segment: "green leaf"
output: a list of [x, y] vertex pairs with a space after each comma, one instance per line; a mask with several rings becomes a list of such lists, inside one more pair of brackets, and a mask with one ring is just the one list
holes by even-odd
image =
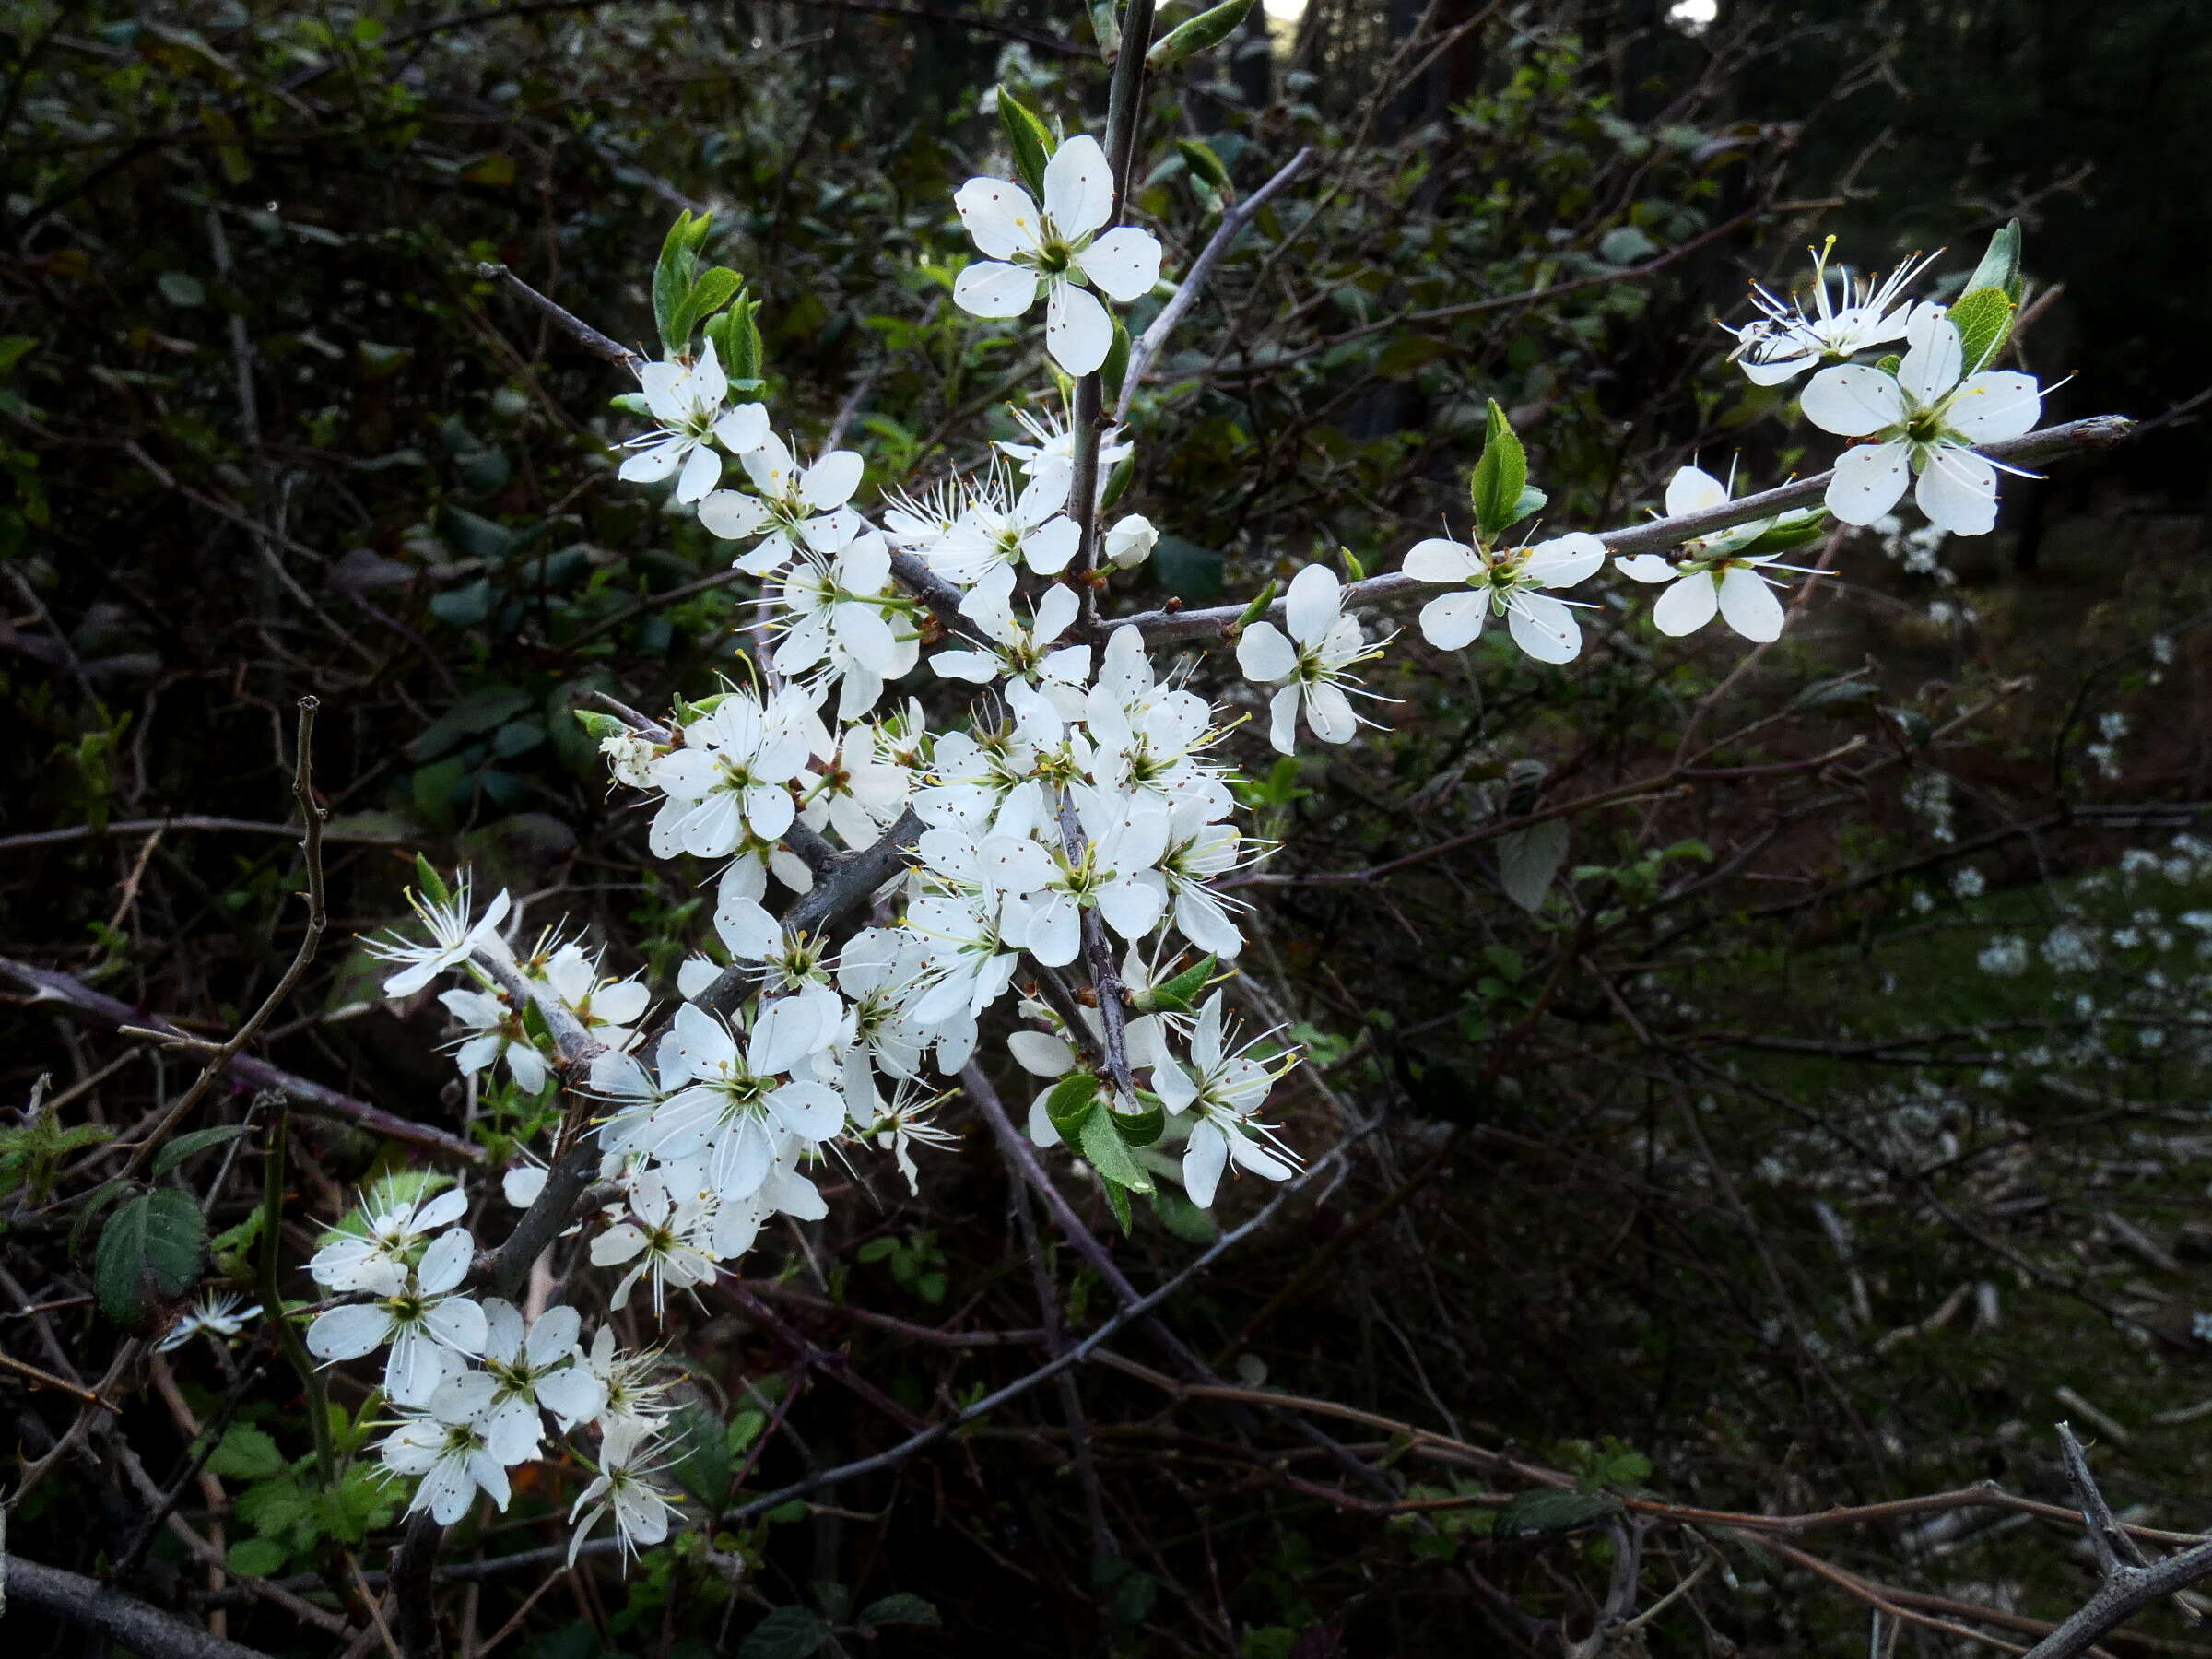
[[1518, 1494], [1498, 1515], [1493, 1535], [1500, 1539], [1559, 1535], [1583, 1529], [1623, 1512], [1619, 1500], [1609, 1494], [1546, 1488]]
[[1740, 550], [1747, 554], [1765, 555], [1787, 551], [1821, 538], [1830, 529], [1826, 508], [1816, 508], [1785, 514], [1744, 545]]
[[829, 1635], [829, 1627], [818, 1613], [799, 1606], [772, 1609], [754, 1627], [737, 1651], [737, 1659], [806, 1659], [816, 1652]]
[[1247, 628], [1262, 619], [1272, 604], [1279, 589], [1279, 582], [1271, 579], [1240, 616], [1236, 626], [1240, 629]]
[[1110, 1184], [1147, 1194], [1154, 1190], [1151, 1176], [1133, 1159], [1120, 1128], [1121, 1114], [1110, 1109], [1094, 1110], [1080, 1125], [1079, 1146], [1084, 1156]]
[[1488, 405], [1488, 429], [1484, 449], [1470, 477], [1470, 496], [1479, 532], [1485, 538], [1495, 536], [1516, 521], [1518, 505], [1527, 484], [1526, 452], [1494, 398]]
[[1200, 140], [1189, 138], [1177, 140], [1177, 148], [1190, 171], [1219, 191], [1230, 188], [1230, 178], [1227, 168], [1211, 147]]
[[594, 711], [577, 709], [571, 711], [574, 720], [594, 742], [604, 741], [606, 737], [623, 735], [629, 728], [617, 717]]
[[76, 1213], [68, 1236], [68, 1250], [71, 1257], [81, 1259], [84, 1237], [93, 1220], [109, 1206], [137, 1191], [136, 1182], [117, 1177], [103, 1182], [76, 1203]]
[[150, 1330], [164, 1305], [182, 1300], [200, 1279], [206, 1241], [204, 1218], [189, 1194], [169, 1188], [135, 1198], [116, 1209], [104, 1225], [96, 1251], [93, 1276], [96, 1300], [102, 1314], [133, 1335]]
[[728, 376], [733, 391], [740, 393], [759, 389], [763, 350], [756, 317], [761, 303], [759, 300], [741, 295], [730, 307], [707, 321], [705, 336], [714, 344], [718, 359]]
[[1966, 283], [1962, 293], [1971, 294], [1985, 287], [1999, 290], [2006, 299], [2017, 306], [2022, 292], [2021, 252], [2022, 233], [2020, 221], [2016, 217], [1994, 234], [1980, 264]]
[[1547, 493], [1533, 487], [1524, 487], [1513, 505], [1512, 517], [1508, 524], [1517, 524], [1541, 511], [1547, 503], [1549, 499]]
[[171, 303], [181, 308], [194, 308], [205, 303], [206, 297], [205, 286], [195, 277], [186, 273], [176, 271], [165, 271], [157, 276], [157, 284], [164, 298]]
[[1113, 508], [1127, 491], [1134, 478], [1135, 464], [1133, 456], [1127, 456], [1117, 464], [1111, 474], [1100, 497], [1098, 512], [1102, 513]]
[[719, 312], [744, 289], [744, 278], [729, 267], [716, 266], [704, 273], [695, 281], [680, 306], [672, 325], [688, 348], [691, 335], [701, 322]]
[[1157, 1142], [1164, 1129], [1165, 1115], [1163, 1107], [1156, 1102], [1139, 1112], [1134, 1113], [1116, 1112], [1111, 1113], [1123, 1143], [1132, 1147], [1145, 1147]]
[[289, 1554], [281, 1544], [268, 1539], [256, 1537], [241, 1540], [229, 1547], [225, 1556], [225, 1564], [229, 1571], [237, 1576], [247, 1578], [267, 1578], [281, 1572]]
[[156, 1155], [151, 1164], [151, 1174], [158, 1179], [197, 1153], [250, 1133], [250, 1125], [229, 1124], [193, 1132], [170, 1139]]
[[1077, 1072], [1063, 1077], [1048, 1094], [1046, 1104], [1047, 1115], [1065, 1142], [1072, 1146], [1077, 1143], [1085, 1124], [1093, 1113], [1097, 1100], [1098, 1082], [1090, 1074]]
[[1147, 55], [1147, 66], [1155, 71], [1166, 69], [1226, 40], [1242, 24], [1256, 0], [1227, 0], [1176, 28], [1153, 44]]
[[1569, 851], [1569, 827], [1563, 818], [1557, 818], [1501, 836], [1499, 848], [1500, 883], [1515, 904], [1533, 914], [1540, 910], [1549, 888]]
[[219, 1475], [257, 1481], [281, 1474], [288, 1465], [272, 1437], [263, 1430], [242, 1424], [232, 1424], [207, 1460], [207, 1466]]
[[1158, 1186], [1153, 1197], [1154, 1206], [1163, 1224], [1177, 1237], [1187, 1242], [1202, 1246], [1211, 1244], [1218, 1236], [1218, 1226], [1210, 1213], [1193, 1203], [1181, 1188], [1171, 1183]]
[[1218, 959], [1210, 954], [1196, 964], [1153, 989], [1148, 996], [1138, 998], [1141, 1011], [1194, 1012], [1196, 999], [1216, 972]]
[[653, 284], [653, 301], [656, 325], [667, 352], [672, 356], [682, 352], [688, 336], [677, 337], [673, 330], [686, 297], [690, 293], [698, 264], [698, 251], [712, 223], [712, 214], [696, 216], [685, 208], [671, 227], [656, 264]]
[[1001, 86], [998, 96], [999, 115], [1009, 140], [1016, 166], [1023, 182], [1034, 197], [1042, 197], [1044, 170], [1055, 147], [1053, 134], [1041, 118]]
[[1133, 1232], [1133, 1215], [1127, 1193], [1122, 1186], [1107, 1181], [1102, 1186], [1109, 1205], [1124, 1236]]
[[870, 1633], [875, 1627], [900, 1624], [937, 1627], [942, 1625], [942, 1618], [933, 1604], [912, 1593], [895, 1593], [869, 1604], [858, 1612], [856, 1622], [863, 1635]]
[[2013, 300], [1997, 286], [1986, 286], [1970, 289], [1947, 310], [1947, 316], [1957, 329], [1962, 343], [1964, 371], [1971, 374], [1993, 360], [2009, 335], [2015, 309]]
[[434, 759], [465, 739], [500, 726], [533, 704], [531, 693], [515, 688], [500, 686], [481, 688], [467, 693], [403, 748], [408, 759], [419, 763]]
[[726, 1497], [732, 1472], [732, 1460], [724, 1422], [697, 1401], [687, 1401], [673, 1415], [670, 1469], [684, 1488], [712, 1512], [720, 1508]]

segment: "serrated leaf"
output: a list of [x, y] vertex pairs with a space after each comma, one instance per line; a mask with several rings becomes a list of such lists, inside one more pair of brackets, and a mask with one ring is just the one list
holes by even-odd
[[274, 1576], [281, 1571], [288, 1559], [288, 1552], [280, 1544], [265, 1538], [255, 1537], [241, 1540], [230, 1546], [225, 1555], [224, 1563], [229, 1572], [242, 1578], [265, 1578]]
[[2023, 236], [2020, 221], [2016, 218], [1995, 232], [1983, 258], [1961, 291], [1969, 294], [1984, 288], [1996, 288], [2007, 300], [2017, 306], [2022, 291], [2021, 255]]
[[671, 326], [688, 351], [691, 334], [703, 321], [720, 312], [743, 290], [744, 278], [729, 267], [716, 266], [700, 275], [694, 282], [679, 307]]
[[1046, 1114], [1065, 1143], [1071, 1146], [1077, 1144], [1085, 1124], [1097, 1108], [1097, 1078], [1087, 1073], [1071, 1073], [1055, 1084], [1046, 1099]]
[[152, 1161], [151, 1175], [158, 1179], [197, 1153], [250, 1133], [250, 1125], [229, 1124], [193, 1132], [174, 1137], [162, 1146]]
[[1132, 1113], [1116, 1112], [1112, 1113], [1115, 1126], [1123, 1142], [1130, 1147], [1145, 1147], [1157, 1142], [1164, 1130], [1165, 1114], [1163, 1107], [1156, 1102], [1139, 1112]]
[[1532, 914], [1540, 909], [1551, 884], [1567, 855], [1571, 837], [1565, 819], [1554, 819], [1501, 836], [1499, 851], [1500, 882], [1510, 899]]
[[1498, 1515], [1493, 1535], [1499, 1539], [1554, 1536], [1574, 1532], [1622, 1512], [1621, 1501], [1611, 1494], [1546, 1488], [1518, 1494]]
[[117, 1208], [104, 1225], [94, 1257], [94, 1292], [101, 1313], [130, 1335], [142, 1335], [150, 1329], [162, 1305], [182, 1300], [199, 1280], [205, 1258], [206, 1238], [204, 1219], [190, 1194], [171, 1188], [135, 1198]]
[[1154, 43], [1147, 54], [1147, 66], [1154, 71], [1164, 70], [1225, 41], [1243, 23], [1256, 0], [1227, 0], [1178, 27]]
[[737, 1650], [737, 1659], [806, 1659], [819, 1648], [829, 1633], [829, 1627], [819, 1615], [806, 1607], [789, 1606], [771, 1610], [748, 1634]]
[[1154, 1190], [1151, 1177], [1132, 1156], [1119, 1126], [1121, 1114], [1110, 1109], [1094, 1110], [1081, 1124], [1079, 1143], [1083, 1155], [1111, 1185], [1147, 1194]]
[[78, 1256], [83, 1247], [84, 1237], [90, 1225], [106, 1207], [136, 1190], [136, 1182], [124, 1178], [115, 1178], [103, 1182], [75, 1204], [76, 1213], [68, 1237], [68, 1251], [73, 1257]]
[[1968, 290], [1949, 309], [1946, 315], [1959, 333], [1965, 373], [1973, 373], [1994, 359], [2008, 336], [2015, 310], [2013, 302], [1998, 286], [1985, 286]]
[[1033, 197], [1042, 197], [1044, 171], [1055, 146], [1053, 135], [1042, 120], [1002, 86], [998, 94], [998, 112], [1008, 139], [1018, 172]]
[[1524, 486], [1512, 507], [1512, 516], [1508, 524], [1516, 524], [1540, 512], [1548, 502], [1548, 493], [1536, 488]]
[[244, 1424], [232, 1424], [207, 1460], [207, 1466], [218, 1474], [241, 1479], [265, 1480], [283, 1472], [288, 1465], [271, 1436], [263, 1430]]
[[912, 1593], [895, 1593], [869, 1604], [858, 1612], [856, 1622], [864, 1633], [875, 1627], [898, 1624], [940, 1627], [943, 1621], [935, 1605]]
[[1470, 477], [1470, 497], [1479, 530], [1486, 537], [1496, 535], [1517, 520], [1517, 506], [1527, 485], [1526, 452], [1494, 398], [1488, 402], [1485, 447]]
[[712, 221], [712, 214], [696, 217], [688, 209], [683, 209], [669, 230], [655, 265], [652, 293], [656, 326], [667, 352], [672, 356], [681, 351], [686, 341], [674, 336], [674, 325], [692, 285], [697, 266], [697, 249]]

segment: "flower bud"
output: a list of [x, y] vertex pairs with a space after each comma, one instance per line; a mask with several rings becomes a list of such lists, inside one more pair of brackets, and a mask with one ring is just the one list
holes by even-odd
[[1105, 555], [1110, 563], [1119, 570], [1131, 570], [1143, 563], [1151, 554], [1158, 539], [1158, 532], [1146, 517], [1133, 514], [1123, 518], [1108, 531], [1105, 541]]
[[660, 749], [651, 739], [634, 733], [625, 731], [606, 736], [600, 744], [601, 752], [607, 758], [610, 771], [619, 781], [633, 787], [650, 788], [650, 769]]

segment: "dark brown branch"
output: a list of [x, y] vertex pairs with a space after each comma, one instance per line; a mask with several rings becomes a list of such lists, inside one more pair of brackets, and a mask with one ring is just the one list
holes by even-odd
[[148, 1659], [267, 1659], [262, 1652], [209, 1633], [87, 1577], [12, 1556], [0, 1557], [0, 1587], [5, 1589], [5, 1603], [32, 1606], [95, 1631]]
[[483, 279], [499, 282], [509, 293], [536, 309], [574, 342], [587, 351], [636, 375], [648, 360], [596, 329], [521, 279], [505, 265], [487, 261], [477, 265], [477, 274]]

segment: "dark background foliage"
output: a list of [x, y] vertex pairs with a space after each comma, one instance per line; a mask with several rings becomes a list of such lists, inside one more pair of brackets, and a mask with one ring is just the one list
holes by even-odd
[[[1682, 460], [1738, 454], [1755, 478], [1796, 467], [1806, 436], [1722, 368], [1745, 282], [1790, 280], [1810, 240], [1879, 266], [1947, 242], [1955, 275], [2018, 215], [2040, 292], [2023, 345], [2057, 418], [2118, 410], [2151, 424], [2143, 441], [2007, 487], [2006, 523], [1988, 543], [1886, 554], [1853, 543], [1782, 649], [1663, 647], [1630, 617], [1571, 674], [1498, 651], [1460, 665], [1402, 640], [1391, 736], [1300, 768], [1241, 750], [1279, 880], [1250, 967], [1312, 1053], [1290, 1135], [1309, 1150], [1370, 1124], [1344, 1174], [1177, 1304], [1175, 1327], [1254, 1395], [1278, 1388], [1550, 1463], [1594, 1494], [1648, 1488], [1687, 1504], [1810, 1511], [1983, 1479], [2063, 1498], [2046, 1424], [2090, 1398], [2118, 1491], [2169, 1526], [2206, 1520], [2191, 1408], [2212, 1387], [2196, 1331], [2208, 1138], [2201, 1107], [2202, 306], [2211, 29], [2183, 1], [1759, 6], [1726, 0], [1700, 28], [1645, 1], [1318, 5], [1161, 88], [1139, 206], [1187, 265], [1218, 210], [1175, 139], [1205, 139], [1241, 192], [1312, 143], [1322, 158], [1227, 264], [1131, 422], [1143, 463], [1130, 501], [1168, 531], [1141, 600], [1243, 594], [1272, 572], [1348, 547], [1372, 568], [1464, 511], [1465, 472], [1493, 395], [1526, 433], [1562, 526], [1625, 523]], [[1038, 369], [949, 305], [947, 202], [1000, 140], [977, 100], [1001, 77], [1071, 130], [1100, 116], [1104, 88], [1077, 7], [800, 5], [8, 6], [0, 104], [0, 912], [12, 958], [219, 1039], [268, 991], [297, 943], [293, 704], [319, 700], [335, 938], [255, 1052], [291, 1072], [503, 1154], [543, 1122], [512, 1090], [464, 1090], [440, 1053], [436, 1006], [373, 1002], [355, 935], [391, 925], [418, 850], [571, 915], [658, 987], [706, 928], [685, 876], [645, 856], [569, 712], [595, 689], [646, 709], [729, 664], [751, 597], [703, 535], [613, 479], [598, 361], [479, 275], [500, 261], [593, 323], [641, 345], [665, 225], [681, 206], [715, 209], [718, 252], [762, 298], [781, 422], [866, 453], [872, 488], [919, 484], [1006, 422]], [[665, 1653], [827, 1620], [849, 1650], [1455, 1653], [1585, 1629], [1615, 1547], [1604, 1531], [1493, 1536], [1496, 1470], [1398, 1457], [1388, 1430], [1328, 1425], [1417, 1495], [1493, 1500], [1422, 1521], [1369, 1512], [1371, 1494], [1277, 1425], [1157, 1385], [1147, 1338], [1082, 1373], [1095, 1486], [1078, 1477], [1053, 1391], [901, 1473], [612, 1574], [556, 1587], [526, 1571], [439, 1593], [521, 1652]], [[1032, 1351], [968, 1337], [1041, 1316], [1002, 1170], [977, 1131], [926, 1161], [924, 1200], [865, 1165], [826, 1223], [747, 1261], [781, 1324], [713, 1298], [679, 1320], [676, 1347], [732, 1453], [686, 1483], [738, 1500], [867, 1452]], [[8, 1547], [102, 1572], [144, 1514], [125, 1452], [162, 1488], [191, 1474], [193, 1430], [235, 1421], [185, 1521], [318, 1595], [390, 1535], [349, 1488], [345, 1513], [261, 1526], [306, 1453], [296, 1383], [252, 1337], [173, 1363], [11, 1517]], [[90, 1142], [57, 1152], [29, 1103], [43, 1075], [61, 1121], [128, 1135], [190, 1079], [189, 1059], [6, 1001], [5, 1293], [97, 1380], [115, 1335], [82, 1304], [84, 1237], [73, 1225], [112, 1166]], [[2088, 1593], [2065, 1527], [1895, 1523], [1834, 1551], [1901, 1592], [2054, 1618]], [[1866, 1608], [1785, 1559], [1729, 1547], [1725, 1571], [1641, 1633], [1654, 1649], [1856, 1653]], [[289, 1171], [289, 1249], [382, 1169], [438, 1160], [340, 1124], [300, 1116]], [[1574, 823], [1545, 909], [1514, 902], [1506, 815], [1606, 797]], [[1202, 1218], [1145, 1215], [1116, 1253], [1141, 1285], [1210, 1236]], [[136, 1593], [200, 1617], [207, 1577], [165, 1532], [133, 1570]], [[572, 1470], [453, 1558], [494, 1558], [549, 1543]], [[326, 1641], [232, 1587], [214, 1593], [234, 1635], [276, 1653]], [[218, 1230], [258, 1204], [254, 1161], [187, 1165]], [[36, 1457], [71, 1403], [0, 1375]], [[1096, 1324], [1112, 1299], [1073, 1257], [1054, 1255], [1070, 1325]], [[1701, 1545], [1653, 1546], [1647, 1602], [1697, 1568]], [[872, 1634], [862, 1609], [912, 1595], [944, 1621]], [[225, 1092], [207, 1121], [242, 1120], [250, 1091]], [[1232, 1224], [1257, 1205], [1245, 1182], [1225, 1196]]]

